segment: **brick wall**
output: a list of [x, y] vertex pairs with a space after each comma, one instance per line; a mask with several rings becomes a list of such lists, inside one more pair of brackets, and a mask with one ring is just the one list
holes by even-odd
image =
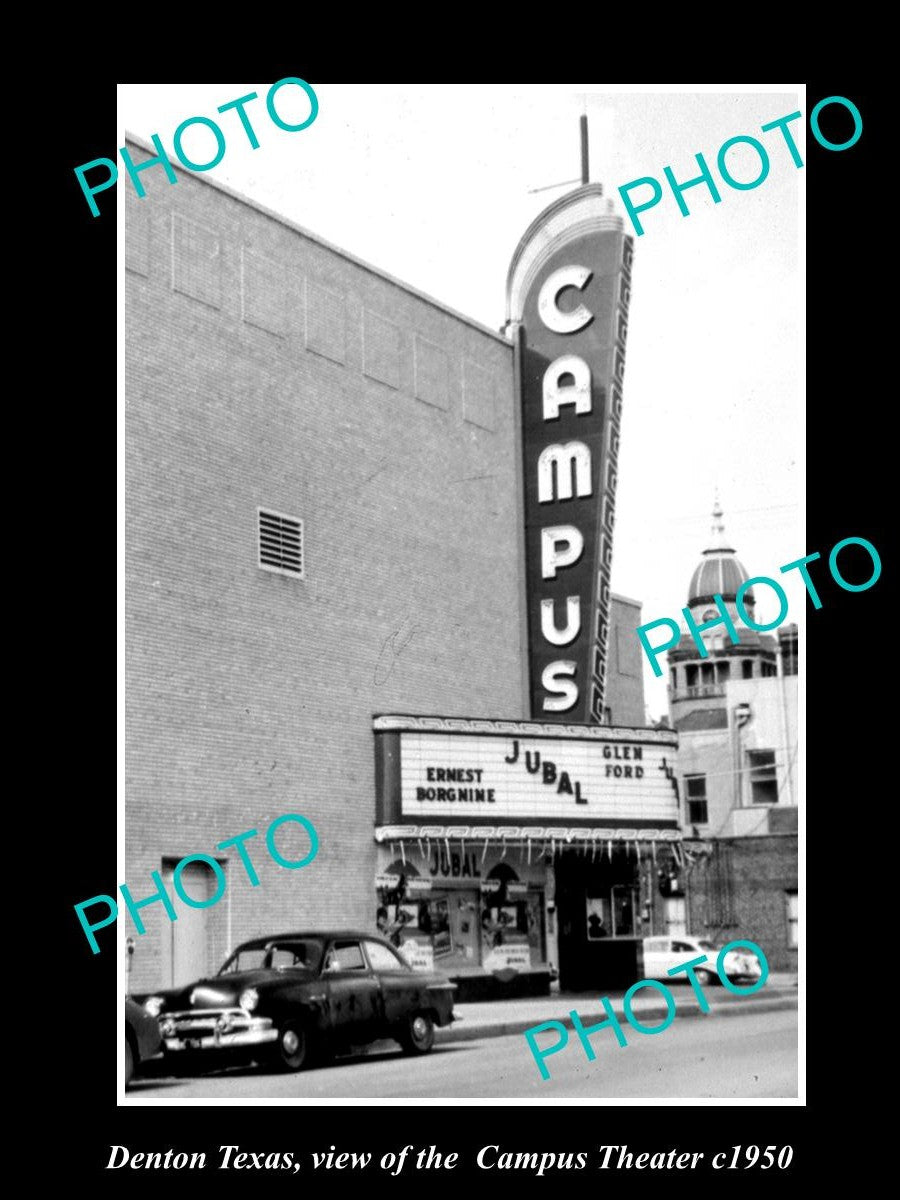
[[[229, 880], [226, 897], [206, 914], [183, 914], [205, 925], [210, 970], [218, 965], [227, 944], [280, 927], [373, 925], [375, 901], [373, 712], [387, 711], [515, 718], [525, 716], [520, 607], [521, 484], [516, 450], [512, 355], [509, 344], [187, 172], [174, 187], [145, 173], [146, 199], [127, 189], [125, 318], [126, 670], [126, 880], [138, 899], [151, 893], [150, 870], [253, 827], [261, 885], [251, 888], [234, 850], [221, 854]], [[306, 578], [302, 582], [257, 569], [257, 505], [303, 519]], [[272, 865], [262, 845], [269, 822], [288, 810], [306, 814], [319, 831], [321, 850], [313, 864], [295, 873]], [[137, 940], [132, 989], [160, 986], [173, 933], [159, 904], [142, 911], [149, 933]], [[283, 830], [285, 854], [300, 857], [302, 838]]]
[[712, 847], [712, 853], [699, 859], [687, 875], [687, 900], [689, 931], [696, 936], [706, 936], [721, 942], [747, 938], [757, 943], [765, 953], [771, 969], [797, 971], [797, 950], [789, 945], [787, 892], [797, 890], [797, 835], [770, 835], [715, 840], [711, 842], [685, 842], [688, 849], [695, 852], [705, 845]]

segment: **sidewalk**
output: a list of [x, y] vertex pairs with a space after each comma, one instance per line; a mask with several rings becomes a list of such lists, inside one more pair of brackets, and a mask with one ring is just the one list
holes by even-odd
[[[456, 1004], [454, 1008], [455, 1020], [451, 1026], [436, 1029], [436, 1043], [441, 1044], [517, 1034], [544, 1022], [556, 1020], [572, 1030], [571, 1011], [576, 1011], [584, 1025], [596, 1023], [607, 1015], [600, 1001], [602, 992], [560, 994], [511, 1000]], [[672, 983], [671, 988], [676, 1006], [675, 1017], [700, 1016], [727, 1016], [754, 1011], [773, 1011], [796, 1008], [798, 1003], [797, 975], [785, 972], [771, 972], [763, 988], [751, 995], [736, 995], [719, 984], [701, 989], [710, 1006], [710, 1012], [703, 1015], [691, 984]], [[631, 1009], [645, 1024], [659, 1024], [665, 1017], [667, 1012], [663, 996], [650, 987], [635, 996]], [[617, 992], [607, 995], [618, 1018], [626, 1025], [623, 1002], [624, 992]]]

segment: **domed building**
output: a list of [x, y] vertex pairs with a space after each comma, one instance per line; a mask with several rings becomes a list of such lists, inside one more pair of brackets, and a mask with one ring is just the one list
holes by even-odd
[[[762, 947], [773, 970], [796, 971], [798, 937], [797, 846], [798, 657], [796, 624], [783, 625], [769, 635], [750, 628], [737, 610], [737, 596], [750, 577], [725, 532], [722, 507], [716, 498], [710, 540], [690, 578], [686, 607], [695, 628], [711, 623], [702, 636], [707, 655], [703, 658], [687, 624], [676, 649], [668, 651], [670, 720], [679, 737], [676, 768], [684, 832], [685, 870], [674, 880], [668, 879], [665, 902], [667, 930], [672, 936], [687, 932], [719, 942], [748, 937]], [[754, 589], [749, 588], [740, 596], [747, 618], [755, 620]], [[722, 620], [719, 597], [740, 638], [736, 645]]]
[[[668, 653], [670, 712], [675, 729], [726, 728], [725, 684], [732, 680], [761, 678], [777, 675], [778, 646], [775, 638], [752, 629], [740, 616], [736, 602], [738, 592], [750, 577], [725, 533], [722, 508], [717, 497], [712, 512], [713, 521], [709, 543], [691, 577], [687, 597], [687, 606], [696, 627], [719, 621], [701, 635], [708, 656], [702, 657], [687, 624], [679, 645]], [[717, 597], [721, 597], [739, 635], [738, 645], [733, 643], [717, 604]], [[755, 597], [752, 588], [743, 594], [742, 603], [749, 619], [755, 619]]]

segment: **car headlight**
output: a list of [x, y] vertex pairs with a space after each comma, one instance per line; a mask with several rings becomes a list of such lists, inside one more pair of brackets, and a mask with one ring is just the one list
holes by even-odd
[[164, 1005], [164, 998], [157, 996], [150, 996], [144, 1003], [144, 1010], [151, 1016], [155, 1017], [159, 1015]]
[[248, 1012], [253, 1012], [257, 1007], [259, 1000], [258, 992], [255, 988], [251, 987], [244, 990], [239, 997], [239, 1004], [241, 1008]]

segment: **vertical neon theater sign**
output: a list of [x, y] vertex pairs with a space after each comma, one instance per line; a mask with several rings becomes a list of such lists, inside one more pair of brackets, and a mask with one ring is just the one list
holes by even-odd
[[609, 635], [610, 579], [618, 455], [633, 244], [609, 201], [603, 198], [601, 184], [585, 184], [550, 205], [530, 226], [514, 254], [507, 281], [507, 318], [515, 332], [523, 439], [525, 536], [531, 711], [532, 719], [589, 724], [602, 723]]

